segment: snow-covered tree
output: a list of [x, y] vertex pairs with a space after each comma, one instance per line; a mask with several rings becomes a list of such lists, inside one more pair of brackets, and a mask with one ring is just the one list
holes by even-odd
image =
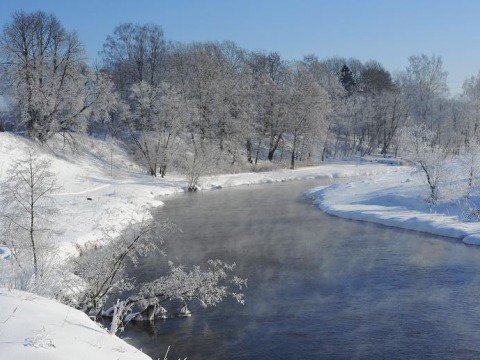
[[0, 42], [3, 56], [7, 65], [8, 87], [8, 95], [16, 106], [19, 114], [18, 124], [26, 129], [31, 136], [44, 142], [57, 133], [76, 132], [84, 130], [86, 126], [86, 120], [93, 110], [108, 111], [113, 106], [110, 95], [111, 85], [105, 75], [90, 70], [84, 61], [85, 57], [84, 51], [76, 33], [65, 30], [56, 17], [40, 11], [33, 13], [18, 12], [13, 15], [12, 21], [5, 26]]
[[220, 156], [220, 150], [213, 144], [209, 141], [203, 139], [199, 136], [192, 136], [187, 139], [187, 144], [189, 148], [189, 151], [184, 152], [180, 158], [180, 171], [186, 176], [187, 182], [187, 187], [188, 191], [196, 191], [198, 188], [200, 177], [211, 173], [215, 169], [215, 165], [218, 164]]
[[448, 93], [448, 87], [446, 82], [447, 74], [443, 69], [443, 63], [441, 57], [437, 56], [428, 56], [424, 54], [417, 56], [410, 56], [409, 63], [404, 73], [401, 74], [401, 82], [402, 90], [405, 96], [407, 104], [409, 108], [409, 116], [418, 123], [425, 124], [429, 129], [433, 129], [438, 123], [438, 112], [441, 105], [441, 101]]
[[38, 287], [42, 285], [42, 279], [51, 270], [56, 254], [56, 245], [51, 239], [54, 217], [57, 210], [52, 194], [59, 189], [56, 179], [56, 175], [51, 171], [51, 162], [37, 155], [33, 149], [27, 149], [25, 156], [13, 162], [7, 171], [7, 175], [1, 185], [1, 224], [3, 235], [3, 240], [12, 252], [12, 261], [15, 267], [14, 271], [20, 276], [14, 281], [18, 281], [17, 288], [25, 289]]
[[467, 180], [466, 189], [466, 196], [469, 197], [473, 191], [479, 191], [480, 161], [480, 139], [474, 139], [468, 143], [468, 144], [463, 150], [460, 157], [463, 169], [462, 169]]
[[277, 53], [263, 54], [265, 53], [251, 53], [249, 63], [253, 77], [253, 91], [258, 124], [258, 128], [262, 135], [267, 138], [268, 150], [268, 160], [272, 161], [277, 150], [285, 134], [288, 122], [287, 116], [288, 92], [286, 81], [288, 72], [286, 64]]
[[151, 86], [158, 86], [163, 81], [162, 72], [164, 65], [166, 53], [166, 46], [163, 31], [160, 27], [154, 24], [141, 24], [123, 23], [115, 27], [113, 34], [108, 36], [103, 46], [103, 50], [101, 54], [105, 70], [111, 75], [115, 83], [117, 90], [120, 92], [122, 99], [127, 99], [129, 95], [132, 85], [136, 83], [145, 82]]
[[[161, 247], [165, 234], [175, 227], [168, 223], [160, 223], [156, 221], [145, 221], [139, 224], [134, 222], [119, 237], [111, 237], [106, 231], [106, 238], [103, 245], [84, 248], [79, 256], [71, 259], [71, 268], [81, 281], [81, 285], [73, 304], [78, 308], [91, 315], [98, 316], [102, 314], [113, 317], [112, 330], [113, 334], [121, 329], [126, 322], [137, 319], [153, 320], [165, 311], [160, 304], [174, 300], [178, 300], [185, 304], [196, 299], [204, 307], [216, 305], [228, 296], [232, 296], [236, 300], [243, 304], [243, 294], [234, 290], [246, 287], [246, 281], [234, 275], [235, 264], [228, 264], [218, 260], [208, 260], [206, 269], [196, 265], [191, 269], [169, 262], [169, 268], [164, 275], [150, 282], [136, 285], [135, 280], [126, 276], [126, 268], [129, 263], [136, 267], [140, 258], [153, 252], [157, 252], [161, 255], [165, 255]], [[105, 303], [112, 294], [135, 289], [134, 294], [116, 304], [110, 309], [104, 309]], [[138, 310], [129, 316], [133, 309]]]
[[480, 73], [464, 81], [463, 88], [463, 92], [462, 97], [464, 102], [464, 106], [465, 111], [462, 117], [464, 121], [462, 132], [464, 136], [464, 144], [468, 147], [470, 142], [480, 139]]
[[[185, 305], [179, 314], [191, 314], [187, 307], [187, 302], [198, 301], [202, 307], [215, 306], [230, 297], [241, 304], [245, 304], [244, 295], [241, 291], [247, 287], [247, 280], [234, 275], [236, 264], [229, 264], [219, 260], [207, 260], [207, 267], [195, 266], [189, 269], [181, 265], [175, 265], [169, 261], [170, 269], [167, 274], [157, 279], [142, 285], [137, 295], [133, 295], [122, 301], [118, 302], [111, 310], [116, 321], [112, 329], [113, 333], [122, 327], [118, 323], [124, 324], [136, 319], [153, 321], [156, 317], [164, 316], [166, 310], [161, 306], [169, 301], [179, 301]], [[132, 309], [139, 310], [132, 313]]]
[[147, 222], [136, 223], [132, 221], [120, 235], [112, 234], [110, 229], [104, 229], [104, 245], [94, 246], [86, 246], [80, 249], [80, 255], [71, 259], [71, 271], [81, 279], [81, 292], [76, 296], [75, 306], [85, 312], [96, 316], [100, 314], [109, 295], [114, 292], [129, 290], [133, 288], [133, 280], [125, 277], [125, 271], [128, 261], [137, 264], [139, 258], [157, 249], [157, 241], [161, 243], [163, 233], [171, 226], [167, 223]]
[[174, 151], [179, 135], [187, 130], [187, 126], [195, 117], [195, 107], [173, 87], [167, 83], [163, 83], [159, 86], [152, 86], [145, 82], [132, 85], [130, 100], [130, 108], [127, 112], [126, 119], [129, 136], [133, 143], [142, 162], [152, 176], [156, 176], [158, 172], [164, 177]]
[[306, 69], [302, 65], [298, 65], [292, 75], [291, 91], [289, 95], [288, 116], [289, 120], [288, 129], [292, 137], [292, 143], [290, 167], [294, 169], [296, 159], [298, 155], [298, 150], [301, 141], [308, 139], [313, 139], [317, 136], [327, 131], [326, 117], [330, 110], [330, 105], [328, 96], [326, 92]]
[[426, 182], [429, 188], [429, 194], [428, 201], [434, 203], [439, 199], [439, 192], [448, 175], [447, 169], [448, 157], [446, 149], [434, 142], [436, 137], [434, 132], [427, 129], [425, 125], [412, 125], [402, 129], [401, 140], [402, 147], [401, 152], [403, 156], [412, 162], [423, 175]]

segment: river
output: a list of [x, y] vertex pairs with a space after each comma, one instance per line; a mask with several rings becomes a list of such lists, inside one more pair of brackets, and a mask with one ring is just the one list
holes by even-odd
[[[315, 208], [303, 194], [305, 190], [327, 182], [314, 180], [209, 191], [166, 198], [164, 207], [155, 214], [159, 218], [168, 218], [183, 230], [168, 237], [165, 247], [170, 259], [189, 265], [203, 263], [212, 257], [237, 262], [239, 276], [249, 278], [244, 307], [230, 300], [208, 310], [192, 305], [193, 317], [157, 321], [154, 326], [147, 324], [129, 325], [122, 336], [154, 358], [162, 358], [170, 344], [169, 359], [275, 359], [476, 358], [480, 357], [480, 255], [479, 248], [465, 245], [459, 241], [415, 232], [337, 218], [326, 214]], [[150, 280], [160, 275], [165, 266], [165, 258], [153, 254], [145, 259], [135, 271], [138, 281]]]

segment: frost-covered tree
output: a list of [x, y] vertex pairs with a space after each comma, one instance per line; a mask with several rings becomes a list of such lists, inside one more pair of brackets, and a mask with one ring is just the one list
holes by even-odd
[[159, 108], [159, 119], [154, 127], [154, 131], [159, 140], [161, 152], [160, 153], [159, 170], [162, 178], [165, 176], [167, 168], [170, 164], [175, 151], [177, 150], [177, 142], [181, 134], [187, 130], [187, 124], [191, 122], [197, 115], [196, 110], [192, 105], [190, 101], [182, 96], [180, 92], [170, 85], [166, 83], [162, 83], [160, 87], [161, 94]]
[[468, 143], [468, 144], [463, 150], [460, 157], [463, 171], [466, 176], [467, 181], [466, 188], [466, 193], [467, 197], [470, 196], [473, 191], [478, 191], [479, 187], [480, 165], [480, 139], [474, 139]]
[[258, 124], [258, 128], [262, 135], [267, 138], [268, 143], [268, 160], [272, 161], [277, 150], [284, 137], [286, 131], [288, 120], [287, 118], [288, 90], [286, 82], [288, 71], [285, 61], [281, 59], [280, 55], [276, 53], [265, 54], [263, 53], [251, 53], [249, 62], [253, 76], [253, 91]]
[[119, 235], [109, 229], [104, 229], [104, 238], [103, 245], [86, 245], [79, 248], [80, 253], [78, 257], [73, 257], [70, 262], [72, 272], [81, 279], [81, 290], [77, 295], [74, 302], [76, 307], [89, 314], [99, 315], [106, 301], [111, 293], [133, 289], [133, 279], [126, 278], [125, 270], [128, 263], [137, 264], [140, 258], [158, 249], [157, 244], [161, 242], [166, 231], [171, 228], [171, 224], [160, 222], [150, 222], [144, 221], [137, 223], [132, 222], [125, 224], [127, 229]]
[[161, 95], [159, 89], [150, 85], [145, 82], [140, 82], [132, 86], [130, 98], [130, 108], [126, 117], [127, 127], [131, 139], [141, 157], [141, 161], [148, 170], [149, 174], [153, 176], [157, 176], [158, 168], [162, 150], [161, 145], [161, 139], [158, 135], [155, 130], [159, 124], [160, 100]]
[[438, 114], [441, 105], [441, 101], [448, 93], [448, 87], [446, 82], [447, 74], [443, 69], [443, 63], [441, 57], [437, 56], [428, 56], [424, 54], [417, 56], [411, 56], [409, 59], [409, 64], [404, 72], [401, 76], [401, 85], [409, 110], [409, 116], [419, 123], [424, 124], [430, 129], [434, 129], [438, 124]]
[[292, 75], [291, 91], [289, 96], [288, 115], [289, 120], [288, 129], [292, 137], [292, 143], [290, 167], [294, 169], [300, 143], [302, 141], [314, 138], [322, 133], [327, 131], [326, 117], [330, 110], [330, 105], [327, 93], [318, 83], [308, 71], [302, 65], [298, 65]]
[[[187, 302], [198, 301], [202, 307], [215, 306], [230, 297], [241, 304], [245, 304], [244, 295], [241, 291], [247, 286], [247, 280], [234, 275], [236, 264], [229, 264], [219, 260], [207, 260], [207, 267], [195, 266], [189, 269], [181, 265], [175, 265], [169, 261], [169, 272], [157, 279], [142, 285], [137, 295], [131, 296], [124, 300], [119, 302], [106, 313], [113, 312], [113, 317], [116, 321], [112, 330], [113, 334], [123, 327], [118, 325], [134, 320], [147, 320], [152, 321], [158, 317], [165, 317], [166, 310], [161, 306], [170, 301], [179, 301], [184, 304], [184, 308], [179, 312], [190, 315], [187, 305]], [[133, 308], [139, 311], [132, 312]]]
[[462, 96], [464, 103], [464, 107], [465, 111], [462, 118], [463, 118], [464, 122], [462, 131], [464, 136], [464, 144], [468, 147], [470, 142], [480, 139], [480, 73], [475, 76], [473, 76], [465, 81], [463, 85], [463, 92]]
[[8, 95], [16, 106], [19, 115], [18, 124], [26, 129], [31, 136], [44, 142], [57, 133], [65, 133], [83, 131], [86, 126], [86, 120], [93, 110], [101, 112], [110, 110], [114, 105], [111, 100], [111, 84], [105, 75], [91, 70], [84, 62], [85, 53], [76, 33], [65, 30], [56, 17], [40, 11], [33, 13], [17, 12], [4, 28], [0, 41], [1, 53], [4, 58], [8, 80]]
[[17, 287], [24, 289], [41, 286], [42, 279], [51, 268], [56, 255], [56, 246], [52, 239], [54, 216], [57, 210], [52, 194], [59, 189], [56, 179], [56, 175], [51, 171], [51, 162], [37, 155], [33, 149], [27, 149], [25, 156], [13, 162], [7, 171], [6, 177], [1, 185], [1, 224], [3, 235], [3, 240], [12, 252], [12, 261], [15, 267], [14, 271], [20, 276], [14, 281], [19, 281]]
[[209, 174], [215, 169], [215, 165], [218, 163], [220, 155], [220, 150], [213, 144], [209, 141], [203, 139], [199, 136], [192, 136], [187, 139], [187, 144], [190, 150], [186, 152], [184, 152], [180, 158], [180, 168], [182, 173], [186, 176], [187, 184], [187, 191], [197, 191], [200, 180], [200, 177]]
[[151, 86], [157, 86], [164, 80], [162, 74], [166, 53], [166, 43], [164, 37], [163, 30], [158, 26], [154, 24], [141, 24], [123, 23], [115, 27], [113, 34], [108, 36], [103, 46], [102, 57], [104, 67], [111, 75], [115, 83], [117, 89], [120, 93], [123, 99], [127, 99], [132, 85], [136, 83], [145, 82]]
[[412, 125], [402, 129], [401, 140], [402, 146], [401, 150], [403, 155], [415, 165], [418, 170], [422, 173], [429, 188], [429, 194], [428, 201], [434, 203], [439, 199], [439, 192], [448, 175], [447, 169], [448, 157], [446, 150], [435, 142], [435, 133], [427, 129], [425, 125]]
[[[164, 275], [150, 282], [142, 284], [136, 284], [134, 279], [126, 277], [126, 268], [128, 264], [137, 265], [141, 257], [154, 252], [164, 255], [161, 247], [164, 235], [174, 227], [170, 223], [145, 222], [139, 223], [133, 223], [118, 237], [109, 236], [107, 231], [104, 245], [86, 247], [81, 251], [80, 256], [71, 259], [71, 268], [81, 281], [81, 285], [73, 302], [75, 306], [90, 315], [98, 316], [102, 314], [113, 317], [112, 332], [116, 332], [122, 328], [122, 324], [130, 320], [141, 319], [152, 320], [164, 311], [160, 304], [174, 299], [186, 303], [197, 299], [203, 307], [215, 305], [228, 296], [234, 297], [238, 302], [243, 303], [243, 294], [232, 289], [246, 287], [246, 281], [234, 275], [235, 264], [227, 264], [218, 260], [209, 260], [205, 269], [197, 265], [191, 269], [169, 262], [169, 266]], [[105, 310], [104, 306], [111, 294], [135, 289], [134, 294], [119, 302], [112, 308]], [[127, 317], [134, 308], [137, 312]]]
[[196, 116], [195, 109], [191, 102], [183, 97], [174, 87], [166, 83], [162, 83], [158, 86], [152, 86], [145, 82], [132, 85], [130, 100], [130, 107], [127, 111], [126, 120], [129, 136], [139, 154], [141, 161], [152, 176], [156, 176], [158, 172], [164, 177], [177, 143], [178, 137], [187, 130], [187, 126]]

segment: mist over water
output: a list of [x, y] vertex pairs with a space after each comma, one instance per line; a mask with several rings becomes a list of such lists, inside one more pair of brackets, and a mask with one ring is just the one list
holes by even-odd
[[[167, 347], [172, 346], [168, 358], [209, 359], [271, 359], [420, 358], [479, 358], [480, 351], [480, 249], [463, 244], [459, 241], [365, 223], [345, 220], [327, 215], [315, 208], [303, 195], [303, 191], [323, 183], [317, 180], [202, 192], [166, 198], [166, 206], [155, 215], [160, 219], [168, 218], [183, 230], [168, 237], [166, 247], [169, 258], [187, 265], [202, 264], [208, 259], [217, 258], [238, 263], [238, 276], [249, 278], [245, 307], [230, 300], [208, 310], [192, 305], [193, 317], [156, 321], [154, 326], [143, 324], [128, 326], [123, 336], [131, 338], [130, 342], [154, 358], [163, 358]], [[150, 280], [160, 275], [165, 268], [166, 258], [152, 254], [134, 272], [139, 282]]]

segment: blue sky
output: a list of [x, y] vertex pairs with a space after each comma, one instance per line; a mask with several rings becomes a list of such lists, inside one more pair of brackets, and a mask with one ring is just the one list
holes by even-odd
[[119, 22], [153, 22], [162, 26], [168, 39], [183, 41], [202, 40], [232, 40], [249, 49], [261, 49], [278, 51], [288, 59], [301, 58], [304, 54], [314, 53], [321, 58], [335, 55], [356, 57], [362, 60], [375, 59], [381, 62], [390, 70], [398, 70], [406, 65], [408, 56], [421, 53], [442, 55], [446, 69], [449, 73], [449, 84], [453, 93], [459, 93], [463, 79], [480, 71], [480, 1], [408, 0], [356, 0], [304, 1], [270, 0], [199, 0], [195, 1], [145, 0], [130, 1], [119, 0], [0, 0], [0, 25], [4, 24], [15, 10], [35, 11], [39, 9], [56, 14], [66, 28], [77, 30], [91, 58], [95, 58], [106, 37]]

